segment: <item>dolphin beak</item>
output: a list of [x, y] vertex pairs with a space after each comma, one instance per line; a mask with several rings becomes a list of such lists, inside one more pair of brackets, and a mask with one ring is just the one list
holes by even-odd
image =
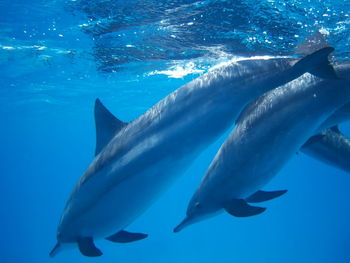
[[58, 241], [57, 243], [53, 249], [51, 251], [49, 255], [51, 258], [52, 258], [58, 254], [61, 249], [61, 245]]
[[192, 219], [192, 218], [187, 216], [177, 227], [175, 227], [173, 231], [175, 232], [175, 233], [180, 231], [184, 228], [194, 223]]

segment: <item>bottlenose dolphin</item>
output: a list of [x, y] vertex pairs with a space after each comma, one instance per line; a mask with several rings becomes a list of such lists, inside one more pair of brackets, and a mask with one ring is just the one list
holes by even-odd
[[337, 125], [310, 138], [301, 148], [302, 152], [322, 161], [350, 173], [350, 139], [343, 135], [339, 130]]
[[221, 147], [209, 167], [197, 190], [190, 201], [187, 211], [187, 217], [173, 230], [177, 232], [187, 226], [224, 210], [233, 215], [239, 217], [253, 216], [264, 212], [265, 208], [252, 206], [248, 204], [270, 200], [285, 193], [285, 191], [266, 192], [259, 190], [274, 177], [283, 166], [315, 132], [326, 119], [338, 109], [350, 101], [350, 82], [337, 77], [332, 67], [329, 64], [320, 70], [329, 72], [329, 79], [324, 79], [308, 74], [280, 87], [266, 93], [258, 99], [253, 111], [239, 119], [235, 128]]
[[[57, 231], [57, 244], [49, 255], [53, 256], [67, 244], [76, 244], [83, 255], [93, 257], [103, 254], [94, 244], [94, 239], [105, 238], [113, 242], [130, 242], [145, 238], [146, 234], [126, 232], [124, 229], [146, 210], [178, 175], [183, 172], [201, 151], [216, 139], [233, 124], [238, 114], [249, 101], [269, 90], [284, 84], [307, 72], [326, 77], [330, 73], [322, 69], [332, 48], [324, 48], [298, 61], [292, 58], [260, 59], [247, 59], [233, 62], [209, 72], [181, 87], [166, 97], [133, 122], [126, 124], [113, 117], [96, 103], [96, 124], [102, 126], [96, 128], [97, 134], [96, 156], [77, 184], [66, 204]], [[107, 124], [103, 119], [109, 121], [114, 120], [114, 125]]]

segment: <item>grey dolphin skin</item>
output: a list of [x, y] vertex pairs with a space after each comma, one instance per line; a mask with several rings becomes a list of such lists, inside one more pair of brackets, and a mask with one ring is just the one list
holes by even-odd
[[224, 210], [230, 214], [239, 217], [253, 216], [264, 212], [265, 208], [253, 206], [249, 204], [266, 201], [282, 195], [286, 191], [265, 192], [261, 190], [278, 172], [283, 166], [315, 132], [322, 123], [338, 109], [350, 101], [350, 85], [348, 81], [337, 77], [332, 67], [328, 64], [319, 69], [323, 72], [329, 70], [328, 79], [319, 78], [310, 74], [294, 80], [283, 86], [268, 92], [258, 99], [253, 111], [239, 119], [235, 128], [221, 147], [208, 169], [197, 190], [190, 201], [187, 211], [187, 217], [173, 230], [177, 232], [187, 226]]
[[301, 151], [304, 153], [322, 161], [338, 168], [347, 172], [350, 172], [350, 140], [340, 132], [337, 126], [331, 128], [324, 131], [319, 134], [312, 137], [302, 146]]
[[[249, 59], [233, 62], [209, 72], [181, 87], [166, 97], [133, 122], [127, 124], [115, 119], [97, 102], [96, 118], [97, 132], [96, 156], [77, 184], [67, 202], [57, 229], [57, 244], [49, 255], [53, 256], [69, 244], [76, 244], [83, 255], [93, 257], [99, 256], [103, 253], [93, 244], [95, 239], [106, 238], [113, 242], [130, 242], [145, 238], [146, 234], [126, 232], [124, 229], [146, 210], [173, 181], [188, 167], [198, 154], [231, 126], [239, 113], [248, 102], [267, 91], [284, 84], [307, 72], [327, 76], [329, 72], [320, 70], [332, 48], [324, 48], [298, 61], [290, 58], [262, 59]], [[104, 124], [103, 119], [109, 120], [114, 119], [115, 125]]]
[[[339, 109], [333, 114], [318, 128], [317, 132], [321, 132], [331, 127], [336, 126], [341, 123], [346, 122], [350, 120], [350, 103], [348, 103]], [[350, 78], [346, 80], [350, 81]], [[349, 71], [349, 75], [350, 77], [350, 73]]]

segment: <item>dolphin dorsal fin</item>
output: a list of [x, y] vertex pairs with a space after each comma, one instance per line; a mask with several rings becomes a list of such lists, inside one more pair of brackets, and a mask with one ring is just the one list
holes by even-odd
[[328, 79], [337, 79], [338, 77], [334, 69], [330, 63], [328, 59], [328, 56], [334, 51], [334, 47], [325, 47], [315, 52], [303, 58], [294, 65], [294, 67], [299, 67], [305, 71], [306, 71], [318, 77]]
[[109, 110], [103, 105], [99, 99], [96, 99], [94, 113], [95, 117], [96, 133], [96, 145], [95, 156], [100, 153], [100, 152], [104, 147], [114, 136], [117, 133], [124, 127], [129, 123], [121, 121], [111, 114]]

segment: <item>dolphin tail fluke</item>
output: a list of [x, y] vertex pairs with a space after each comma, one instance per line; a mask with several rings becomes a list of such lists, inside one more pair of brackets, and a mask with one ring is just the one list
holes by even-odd
[[80, 252], [85, 256], [90, 257], [97, 257], [102, 255], [102, 253], [95, 245], [92, 237], [83, 237], [85, 238], [81, 238], [77, 241]]
[[118, 243], [127, 243], [136, 241], [144, 239], [149, 236], [147, 234], [139, 233], [132, 233], [122, 230], [113, 235], [106, 238], [107, 240]]
[[278, 191], [258, 191], [252, 195], [245, 199], [248, 203], [257, 203], [271, 200], [280, 196], [286, 193], [288, 191], [286, 190], [280, 190]]
[[96, 133], [96, 146], [95, 155], [99, 154], [99, 153], [105, 146], [122, 128], [129, 123], [123, 122], [118, 119], [103, 105], [99, 99], [96, 99], [94, 113], [95, 117]]
[[248, 204], [245, 200], [241, 199], [233, 199], [235, 200], [231, 200], [224, 208], [228, 213], [236, 217], [247, 217], [257, 215], [265, 211], [267, 209], [265, 208], [252, 206]]
[[333, 52], [335, 48], [331, 47], [325, 47], [303, 58], [294, 65], [295, 68], [299, 69], [303, 72], [308, 72], [318, 77], [324, 78], [327, 79], [331, 79], [338, 78], [335, 71], [333, 67], [330, 63], [328, 59], [329, 54]]

